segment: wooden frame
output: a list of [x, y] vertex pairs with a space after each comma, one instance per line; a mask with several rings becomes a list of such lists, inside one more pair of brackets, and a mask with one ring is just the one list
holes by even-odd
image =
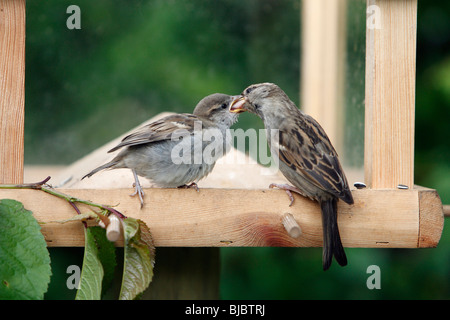
[[345, 63], [346, 6], [347, 0], [303, 0], [301, 21], [302, 25], [302, 42], [307, 45], [302, 46], [301, 81], [301, 106], [304, 112], [310, 115], [320, 123], [327, 133], [337, 151], [342, 150], [342, 129], [343, 119], [342, 115], [344, 99]]
[[[147, 192], [147, 206], [141, 210], [137, 199], [129, 197], [130, 189], [58, 189], [60, 191], [82, 199], [93, 199], [100, 203], [117, 203], [116, 209], [126, 215], [141, 219], [149, 225], [157, 247], [191, 247], [270, 246], [317, 247], [322, 246], [322, 229], [320, 217], [320, 210], [316, 203], [305, 198], [296, 197], [294, 206], [289, 207], [289, 200], [284, 191], [259, 189], [230, 189], [206, 188], [199, 191], [191, 190], [156, 189]], [[426, 189], [402, 190], [367, 190], [354, 190], [355, 205], [349, 206], [342, 202], [338, 205], [340, 232], [343, 244], [347, 247], [396, 248], [411, 248], [434, 247], [438, 244], [441, 232], [441, 222], [442, 207], [439, 199], [434, 190]], [[68, 219], [75, 214], [73, 210], [65, 201], [35, 190], [2, 190], [2, 197], [16, 199], [32, 210], [35, 216], [42, 224], [42, 231], [49, 246], [84, 246], [83, 228], [80, 223], [75, 222], [62, 224], [53, 221]], [[285, 213], [291, 213], [302, 228], [302, 235], [296, 239], [290, 237], [280, 221]], [[379, 199], [390, 199], [383, 202]]]
[[368, 28], [366, 36], [366, 95], [365, 158], [365, 181], [371, 188], [394, 188], [399, 184], [403, 184], [413, 188], [414, 182], [414, 144], [415, 88], [416, 47], [417, 19], [417, 0], [379, 1], [369, 0], [367, 5], [375, 5], [379, 7], [382, 14], [382, 29]]
[[21, 183], [23, 179], [24, 143], [24, 108], [25, 88], [24, 84], [25, 76], [25, 1], [21, 0], [17, 1], [13, 0], [0, 0], [0, 71], [0, 153], [0, 183]]
[[[380, 8], [383, 16], [383, 28], [379, 30], [367, 30], [366, 108], [366, 141], [365, 164], [366, 180], [370, 188], [354, 191], [355, 203], [352, 207], [339, 203], [339, 221], [344, 245], [355, 247], [433, 247], [438, 244], [443, 226], [442, 205], [435, 190], [413, 187], [413, 165], [415, 48], [417, 0], [369, 0], [368, 4], [376, 3]], [[157, 246], [321, 246], [321, 225], [317, 203], [298, 197], [293, 207], [289, 207], [284, 191], [267, 189], [266, 180], [262, 179], [258, 189], [223, 189], [230, 186], [220, 183], [221, 188], [202, 188], [198, 194], [194, 190], [160, 189], [147, 189], [147, 198], [150, 204], [140, 211], [137, 200], [128, 198], [129, 189], [69, 189], [61, 190], [75, 196], [88, 198], [94, 201], [111, 204], [119, 203], [118, 209], [127, 215], [144, 219], [151, 228]], [[0, 30], [0, 67], [2, 74], [0, 81], [0, 128], [1, 154], [0, 183], [21, 183], [23, 179], [23, 141], [25, 0], [2, 0], [0, 14], [2, 26]], [[82, 227], [79, 223], [60, 224], [47, 222], [64, 219], [73, 214], [68, 204], [34, 190], [0, 190], [0, 198], [13, 198], [23, 202], [43, 225], [43, 232], [49, 246], [83, 246]], [[304, 234], [298, 239], [289, 238], [281, 225], [281, 216], [288, 211], [299, 221]], [[396, 190], [398, 182], [409, 186], [409, 190]]]

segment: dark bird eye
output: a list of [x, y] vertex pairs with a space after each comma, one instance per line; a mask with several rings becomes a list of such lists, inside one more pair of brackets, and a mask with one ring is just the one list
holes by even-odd
[[222, 109], [226, 109], [228, 107], [227, 103], [223, 103], [220, 107]]
[[251, 92], [254, 88], [252, 87], [250, 87], [246, 89], [245, 92], [246, 95], [250, 94]]

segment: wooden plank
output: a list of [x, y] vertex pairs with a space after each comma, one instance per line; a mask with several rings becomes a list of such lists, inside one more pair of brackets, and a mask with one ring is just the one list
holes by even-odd
[[301, 79], [301, 109], [319, 122], [326, 132], [338, 152], [342, 154], [342, 133], [343, 119], [342, 115], [344, 96], [344, 89], [346, 25], [346, 0], [303, 0], [301, 14], [302, 28]]
[[422, 189], [419, 195], [419, 206], [420, 210], [419, 215], [419, 226], [420, 224], [419, 232], [418, 247], [435, 247], [439, 242], [443, 230], [444, 222], [444, 216], [443, 205], [437, 192], [430, 189]]
[[23, 182], [24, 140], [24, 99], [25, 91], [24, 87], [25, 69], [25, 0], [0, 0], [0, 116], [0, 183], [12, 183], [17, 184]]
[[[104, 204], [117, 205], [116, 209], [128, 216], [141, 219], [147, 223], [151, 229], [157, 247], [208, 247], [247, 246], [274, 246], [317, 247], [322, 245], [322, 228], [319, 207], [317, 203], [296, 195], [295, 202], [291, 208], [285, 191], [269, 189], [214, 189], [204, 188], [197, 192], [193, 189], [166, 189], [152, 188], [146, 189], [146, 204], [141, 211], [138, 199], [129, 197], [132, 188], [122, 189], [97, 190], [85, 189], [64, 189], [58, 190], [72, 196]], [[442, 206], [439, 214], [436, 192], [432, 190], [367, 190], [353, 190], [355, 204], [351, 206], [339, 201], [339, 225], [343, 243], [345, 247], [400, 248], [434, 247], [439, 240], [443, 223]], [[37, 190], [2, 190], [0, 192], [0, 198], [11, 198], [23, 202], [26, 208], [33, 211], [36, 218], [42, 225], [42, 232], [50, 246], [84, 246], [83, 227], [78, 221], [62, 224], [49, 222], [66, 219], [75, 214], [72, 208], [62, 200]], [[295, 239], [289, 236], [280, 221], [285, 213], [292, 214], [302, 229], [302, 235]], [[433, 210], [426, 210], [431, 201], [424, 201], [434, 196]], [[425, 198], [420, 198], [421, 192], [426, 192]]]
[[412, 187], [414, 183], [414, 144], [415, 88], [416, 42], [417, 20], [417, 0], [368, 0], [367, 6], [377, 6], [376, 16], [370, 16], [374, 19], [381, 19], [379, 29], [368, 27], [366, 34], [366, 78], [365, 101], [366, 105], [365, 114], [365, 180], [367, 185], [372, 188], [395, 188], [399, 183]]

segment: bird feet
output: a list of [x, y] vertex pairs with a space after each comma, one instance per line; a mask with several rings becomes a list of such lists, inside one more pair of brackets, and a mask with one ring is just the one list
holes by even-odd
[[135, 180], [134, 184], [133, 182], [133, 187], [135, 188], [135, 192], [132, 194], [130, 194], [130, 196], [134, 196], [138, 195], [140, 200], [141, 205], [141, 209], [143, 208], [144, 204], [144, 199], [143, 201], [144, 196], [144, 192], [139, 182], [138, 176], [134, 170], [132, 170]]
[[285, 190], [291, 201], [289, 205], [291, 207], [294, 201], [294, 198], [291, 192], [291, 191], [297, 193], [301, 195], [303, 195], [303, 193], [297, 188], [293, 186], [291, 186], [287, 184], [277, 184], [273, 183], [269, 185], [269, 188], [275, 188], [275, 187], [279, 189]]
[[192, 183], [188, 185], [187, 184], [177, 187], [180, 188], [185, 188], [183, 189], [193, 188], [198, 192], [199, 192], [199, 188], [197, 184], [194, 182], [192, 182]]
[[132, 197], [138, 195], [140, 200], [141, 205], [141, 209], [142, 208], [144, 204], [144, 200], [143, 199], [145, 194], [142, 188], [138, 182], [138, 184], [134, 183], [133, 184], [134, 189], [135, 187], [135, 192], [129, 195], [132, 196]]

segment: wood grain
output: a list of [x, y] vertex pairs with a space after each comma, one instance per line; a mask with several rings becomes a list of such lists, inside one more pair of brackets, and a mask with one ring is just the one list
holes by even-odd
[[380, 29], [372, 28], [367, 28], [366, 41], [365, 136], [365, 183], [372, 188], [395, 188], [399, 183], [412, 187], [414, 183], [414, 138], [415, 104], [415, 74], [416, 52], [417, 14], [417, 0], [386, 0], [380, 1], [368, 0], [368, 6], [375, 5], [380, 8]]
[[0, 183], [23, 183], [24, 142], [24, 101], [25, 91], [24, 87], [25, 71], [25, 0], [0, 0], [0, 45], [1, 49], [0, 54]]
[[419, 197], [419, 205], [420, 209], [419, 216], [419, 223], [420, 227], [419, 232], [418, 247], [434, 247], [439, 241], [443, 230], [444, 222], [443, 206], [438, 193], [433, 190], [428, 189], [420, 190]]
[[344, 97], [346, 28], [346, 10], [347, 0], [303, 0], [301, 14], [302, 45], [301, 62], [301, 109], [319, 122], [326, 132], [339, 154], [344, 155], [342, 147], [343, 107]]
[[[296, 195], [294, 205], [289, 208], [289, 200], [284, 191], [268, 189], [223, 189], [203, 188], [198, 192], [193, 189], [166, 189], [150, 188], [146, 189], [146, 204], [141, 211], [139, 200], [129, 196], [131, 189], [92, 190], [88, 189], [61, 189], [60, 191], [75, 197], [109, 205], [117, 205], [116, 209], [128, 216], [141, 219], [148, 224], [152, 232], [156, 246], [169, 247], [283, 246], [294, 247], [317, 247], [322, 245], [322, 228], [319, 207], [317, 203]], [[412, 248], [437, 246], [443, 226], [442, 204], [439, 211], [439, 199], [434, 190], [414, 190], [353, 190], [355, 204], [350, 206], [340, 201], [338, 207], [338, 219], [342, 241], [345, 247], [379, 247]], [[37, 190], [0, 190], [0, 199], [11, 198], [23, 202], [26, 208], [33, 211], [35, 217], [42, 225], [42, 232], [50, 246], [84, 246], [83, 228], [80, 222], [73, 222], [62, 224], [50, 222], [67, 219], [76, 213], [65, 201]], [[280, 221], [285, 213], [291, 213], [302, 229], [302, 234], [296, 239], [290, 237]], [[426, 209], [431, 201], [432, 209]]]

